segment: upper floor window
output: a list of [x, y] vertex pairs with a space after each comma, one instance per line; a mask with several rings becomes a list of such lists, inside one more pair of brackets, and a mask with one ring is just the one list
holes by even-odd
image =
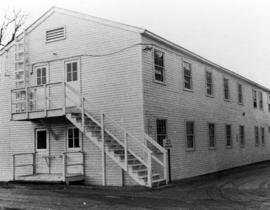
[[46, 84], [47, 76], [47, 72], [46, 74], [47, 70], [46, 67], [37, 67], [36, 70], [36, 84], [38, 85], [42, 85]]
[[155, 76], [155, 80], [161, 82], [165, 82], [165, 78], [164, 65], [164, 53], [160, 51], [156, 50], [154, 50], [154, 60]]
[[243, 92], [242, 85], [240, 84], [238, 84], [238, 102], [239, 104], [243, 104]]
[[212, 72], [206, 71], [206, 94], [209, 96], [213, 96], [213, 79]]
[[270, 93], [268, 96], [268, 110], [270, 113]]
[[165, 140], [167, 137], [167, 121], [164, 119], [157, 119], [156, 122], [156, 127], [157, 133], [156, 131], [157, 137], [157, 141], [162, 147], [163, 145], [164, 138]]
[[257, 91], [253, 89], [252, 91], [253, 105], [254, 108], [257, 108]]
[[231, 125], [227, 124], [229, 125], [225, 125], [226, 139], [226, 145], [227, 147], [231, 147], [232, 145], [232, 134]]
[[259, 108], [262, 109], [263, 109], [263, 95], [261, 91], [258, 92], [259, 100]]
[[239, 127], [239, 134], [240, 142], [240, 146], [244, 146], [245, 144], [245, 134], [244, 127], [245, 126], [241, 125]]
[[78, 62], [76, 61], [72, 61], [74, 62], [67, 62], [66, 65], [66, 70], [67, 76], [66, 74], [67, 82], [76, 81], [78, 80]]
[[215, 124], [213, 123], [209, 123], [208, 126], [209, 141], [209, 148], [215, 148]]
[[195, 141], [194, 126], [194, 122], [192, 121], [187, 121], [186, 124], [186, 143], [187, 149], [194, 149], [195, 147]]
[[256, 146], [260, 145], [259, 144], [259, 130], [258, 126], [255, 126], [254, 129], [255, 143]]
[[58, 41], [66, 38], [66, 34], [65, 27], [63, 26], [49, 30], [46, 31], [46, 42], [49, 42]]
[[187, 62], [184, 61], [183, 63], [184, 77], [184, 88], [187, 89], [191, 90], [192, 88], [192, 73], [191, 64]]
[[225, 100], [229, 100], [230, 99], [229, 86], [229, 80], [226, 78], [223, 79], [224, 91], [224, 98]]

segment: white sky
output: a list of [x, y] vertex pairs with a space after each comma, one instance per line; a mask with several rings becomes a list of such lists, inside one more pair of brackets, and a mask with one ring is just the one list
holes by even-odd
[[165, 0], [74, 0], [0, 0], [0, 16], [5, 9], [20, 8], [29, 14], [28, 21], [28, 25], [32, 22], [52, 6], [57, 6], [89, 14], [95, 16], [109, 19], [140, 27], [145, 28], [198, 54], [216, 63], [270, 88], [270, 0]]

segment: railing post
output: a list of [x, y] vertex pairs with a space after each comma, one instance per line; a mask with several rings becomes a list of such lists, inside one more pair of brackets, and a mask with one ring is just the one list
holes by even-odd
[[16, 166], [15, 163], [16, 165], [15, 155], [14, 153], [13, 156], [13, 181], [15, 181], [16, 177]]
[[125, 129], [124, 133], [124, 137], [125, 151], [125, 166], [127, 173], [128, 171], [128, 134]]
[[46, 118], [47, 114], [47, 98], [48, 100], [47, 93], [47, 85], [45, 84], [43, 85], [44, 91], [44, 115]]
[[34, 153], [36, 152], [32, 153], [33, 157], [33, 175], [37, 174], [36, 173], [36, 153]]
[[26, 96], [25, 94], [25, 105], [26, 115], [28, 119], [29, 117], [29, 97], [28, 99], [29, 95], [28, 91], [29, 91], [28, 87], [26, 87], [25, 92]]
[[148, 186], [151, 187], [152, 187], [152, 151], [149, 151], [148, 154], [148, 177], [147, 182], [148, 180]]
[[63, 179], [62, 177], [63, 181], [66, 181], [67, 167], [66, 168], [67, 162], [67, 158], [66, 153], [63, 153]]
[[101, 133], [102, 149], [102, 155], [103, 171], [103, 184], [105, 187], [106, 183], [106, 163], [105, 150], [105, 146], [104, 131], [105, 130], [104, 127], [104, 114], [105, 113], [101, 112]]
[[163, 171], [164, 175], [164, 179], [166, 180], [166, 184], [168, 184], [168, 160], [167, 149], [163, 154], [164, 169], [164, 173]]
[[64, 96], [63, 101], [63, 115], [67, 114], [66, 113], [66, 84], [67, 83], [63, 82], [63, 98]]
[[81, 99], [81, 107], [82, 119], [81, 123], [82, 121], [82, 127], [84, 133], [85, 131], [85, 108], [84, 107], [85, 103], [85, 99], [83, 96]]

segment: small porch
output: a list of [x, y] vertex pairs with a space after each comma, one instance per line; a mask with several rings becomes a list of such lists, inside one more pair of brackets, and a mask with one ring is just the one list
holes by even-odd
[[[84, 153], [80, 151], [78, 152], [64, 152], [59, 156], [62, 160], [62, 173], [37, 173], [36, 168], [37, 158], [36, 153], [21, 153], [13, 154], [13, 181], [35, 182], [56, 183], [64, 183], [68, 184], [72, 182], [82, 181], [85, 179], [84, 168]], [[44, 156], [45, 161], [48, 162], [52, 157], [48, 156]]]

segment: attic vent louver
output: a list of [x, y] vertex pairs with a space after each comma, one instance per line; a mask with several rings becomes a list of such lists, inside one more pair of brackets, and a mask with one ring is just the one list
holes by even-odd
[[62, 27], [56, 28], [49, 30], [46, 31], [46, 42], [51, 42], [60, 40], [65, 39], [65, 28], [63, 25]]

